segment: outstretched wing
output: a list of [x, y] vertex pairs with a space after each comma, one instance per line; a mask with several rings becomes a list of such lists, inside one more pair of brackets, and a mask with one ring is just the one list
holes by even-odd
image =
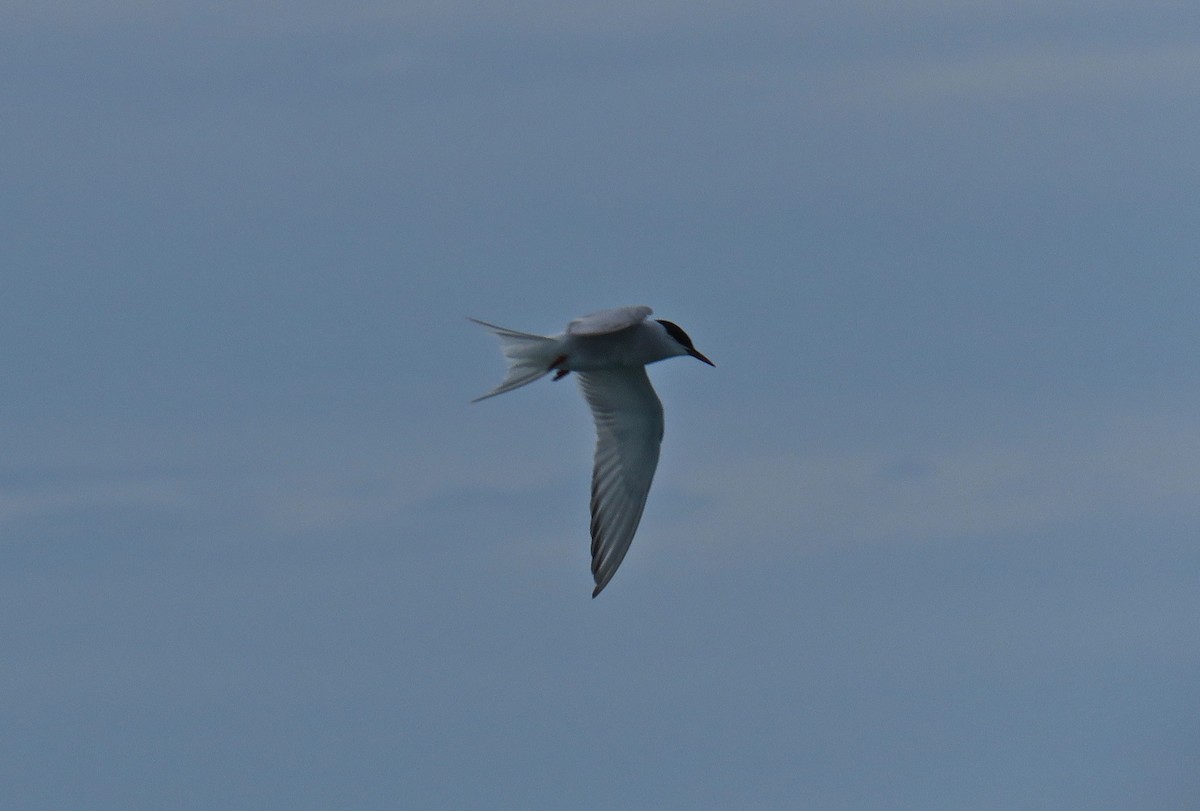
[[592, 571], [595, 583], [593, 598], [605, 587], [626, 555], [640, 521], [658, 462], [664, 424], [662, 406], [650, 383], [644, 367], [585, 372], [579, 374], [582, 391], [593, 413], [597, 434], [591, 496], [591, 537]]
[[642, 322], [653, 312], [649, 306], [628, 306], [605, 310], [579, 317], [569, 323], [566, 330], [568, 335], [583, 336], [607, 334], [631, 327]]

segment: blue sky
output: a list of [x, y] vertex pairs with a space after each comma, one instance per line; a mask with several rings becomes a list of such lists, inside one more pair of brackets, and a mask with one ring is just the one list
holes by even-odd
[[[0, 13], [0, 243], [4, 397], [0, 402], [0, 802], [11, 808], [1185, 809], [1199, 800], [1200, 531], [1200, 163], [1200, 38], [1196, 11], [1187, 3], [534, 3], [152, 4], [119, 2], [8, 3]], [[651, 368], [668, 420], [662, 460], [641, 531], [613, 584], [591, 601], [586, 514], [593, 434], [575, 384], [547, 382], [471, 406], [504, 372], [495, 342], [464, 315], [549, 334], [585, 311], [642, 302], [685, 327], [716, 369], [678, 359]]]

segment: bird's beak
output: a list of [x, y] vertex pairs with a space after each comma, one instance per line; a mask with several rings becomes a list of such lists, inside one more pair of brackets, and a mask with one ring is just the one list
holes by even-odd
[[687, 354], [711, 366], [715, 367], [715, 364], [700, 352], [694, 349], [689, 349]]

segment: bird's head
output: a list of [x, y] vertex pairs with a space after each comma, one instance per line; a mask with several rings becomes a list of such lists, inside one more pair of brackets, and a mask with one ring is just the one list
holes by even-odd
[[673, 322], [657, 319], [657, 321], [665, 330], [670, 339], [679, 346], [679, 355], [689, 355], [715, 368], [715, 364], [695, 348], [691, 339], [683, 329]]

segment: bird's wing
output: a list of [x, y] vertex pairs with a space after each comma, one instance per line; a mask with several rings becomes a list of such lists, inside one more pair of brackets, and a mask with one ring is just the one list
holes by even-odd
[[649, 306], [628, 306], [605, 310], [579, 317], [569, 323], [566, 331], [568, 335], [585, 336], [607, 334], [631, 327], [642, 322], [653, 312]]
[[597, 434], [591, 496], [591, 537], [592, 571], [595, 583], [593, 598], [607, 585], [625, 556], [640, 521], [658, 461], [664, 425], [662, 406], [650, 383], [644, 367], [637, 367], [579, 373], [582, 391], [593, 413]]

